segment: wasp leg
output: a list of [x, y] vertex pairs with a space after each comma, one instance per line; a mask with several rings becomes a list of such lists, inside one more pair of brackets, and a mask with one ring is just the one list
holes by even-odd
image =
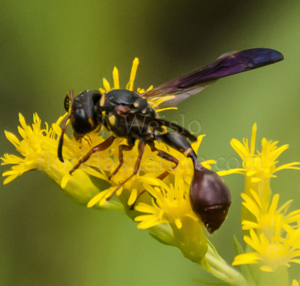
[[[150, 146], [152, 152], [157, 151], [158, 151], [157, 156], [174, 163], [175, 165], [175, 166], [171, 168], [174, 169], [178, 166], [179, 162], [176, 158], [165, 152], [156, 148], [154, 142], [152, 141], [146, 143]], [[144, 190], [140, 193], [139, 193], [136, 199], [132, 205], [131, 204], [130, 210], [133, 210], [140, 196], [146, 192], [146, 190]], [[169, 171], [166, 171], [164, 172], [158, 176], [156, 178], [162, 180], [169, 175]]]
[[137, 174], [140, 168], [141, 160], [143, 156], [145, 147], [145, 143], [144, 141], [140, 141], [138, 146], [139, 154], [135, 164], [134, 171], [132, 175], [130, 176], [117, 187], [113, 192], [107, 199], [107, 201], [111, 199], [121, 187], [135, 175]]
[[108, 178], [109, 180], [110, 181], [113, 176], [116, 175], [116, 174], [119, 170], [123, 164], [124, 163], [123, 158], [123, 151], [128, 151], [132, 150], [133, 146], [134, 148], [134, 143], [130, 143], [129, 145], [119, 145], [119, 164], [117, 168], [112, 172]]
[[147, 191], [145, 190], [144, 190], [138, 194], [135, 200], [131, 206], [130, 205], [130, 210], [133, 211], [136, 204], [138, 200], [141, 196], [143, 194]]
[[177, 166], [173, 167], [175, 168], [177, 167], [179, 163], [178, 159], [177, 159], [169, 154], [163, 151], [156, 148], [154, 142], [152, 141], [146, 143], [150, 146], [152, 152], [156, 151], [158, 152], [157, 155], [158, 156], [164, 159], [174, 163]]
[[108, 148], [109, 148], [115, 139], [117, 137], [112, 136], [100, 144], [92, 148], [87, 154], [82, 157], [79, 161], [69, 172], [69, 174], [71, 174], [77, 169], [81, 166], [80, 165], [87, 161], [93, 153], [106, 150]]
[[[133, 211], [136, 204], [138, 200], [141, 196], [142, 195], [146, 192], [148, 191], [144, 190], [138, 194], [135, 200], [131, 206], [130, 205], [130, 210]], [[169, 175], [169, 171], [165, 171], [165, 172], [155, 178], [162, 180]], [[178, 166], [176, 165], [177, 166], [173, 167], [174, 169]]]

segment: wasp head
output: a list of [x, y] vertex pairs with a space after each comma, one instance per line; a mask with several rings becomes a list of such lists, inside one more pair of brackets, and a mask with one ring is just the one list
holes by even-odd
[[[65, 100], [65, 108], [68, 112], [70, 109], [70, 122], [73, 129], [73, 135], [76, 140], [79, 140], [87, 134], [101, 127], [101, 115], [98, 110], [98, 106], [101, 95], [99, 91], [95, 90], [86, 90], [81, 93], [73, 100], [72, 104], [71, 109], [69, 103], [66, 104], [67, 98]], [[72, 101], [70, 98], [69, 102]]]
[[90, 132], [99, 130], [101, 128], [102, 116], [98, 109], [99, 102], [102, 96], [100, 92], [96, 90], [86, 90], [81, 93], [74, 99], [73, 94], [73, 90], [70, 90], [66, 96], [64, 100], [64, 106], [65, 110], [70, 114], [64, 118], [62, 129], [62, 133], [59, 141], [58, 152], [58, 157], [60, 161], [64, 162], [62, 155], [63, 137], [66, 130], [66, 123], [69, 118], [73, 131], [73, 136], [77, 142]]

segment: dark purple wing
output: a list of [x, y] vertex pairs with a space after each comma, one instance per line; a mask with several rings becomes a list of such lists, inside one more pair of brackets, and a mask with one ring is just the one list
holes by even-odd
[[264, 48], [256, 48], [235, 52], [227, 53], [219, 57], [216, 61], [197, 70], [185, 76], [177, 78], [165, 83], [160, 86], [146, 92], [142, 96], [147, 99], [169, 95], [174, 95], [174, 97], [163, 102], [160, 106], [173, 106], [177, 104], [190, 96], [199, 92], [211, 83], [220, 78], [226, 77], [231, 75], [258, 68], [267, 65], [275, 63], [284, 59], [283, 55], [276, 50]]

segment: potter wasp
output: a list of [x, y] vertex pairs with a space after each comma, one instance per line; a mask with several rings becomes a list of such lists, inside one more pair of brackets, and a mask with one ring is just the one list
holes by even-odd
[[[229, 189], [220, 177], [214, 172], [203, 167], [192, 148], [191, 143], [198, 139], [187, 130], [180, 126], [160, 118], [155, 110], [149, 103], [150, 99], [169, 96], [167, 100], [163, 102], [163, 106], [173, 106], [193, 95], [201, 91], [208, 85], [220, 78], [247, 71], [283, 60], [283, 55], [275, 50], [263, 48], [257, 48], [228, 53], [221, 56], [215, 61], [187, 75], [172, 80], [150, 90], [140, 93], [123, 89], [117, 89], [102, 93], [96, 90], [85, 90], [75, 98], [71, 89], [66, 97], [64, 104], [66, 110], [71, 112], [64, 118], [58, 149], [58, 158], [63, 162], [62, 150], [63, 146], [63, 136], [66, 130], [66, 123], [69, 119], [73, 130], [73, 137], [78, 141], [91, 132], [99, 131], [102, 126], [111, 133], [110, 137], [100, 144], [91, 148], [70, 171], [70, 175], [94, 153], [105, 150], [110, 147], [116, 137], [127, 139], [127, 144], [119, 145], [119, 165], [110, 176], [110, 178], [116, 174], [123, 165], [123, 151], [130, 151], [138, 140], [138, 156], [136, 160], [133, 173], [117, 187], [109, 199], [116, 193], [118, 189], [139, 172], [140, 164], [146, 145], [150, 147], [152, 151], [157, 151], [157, 156], [174, 163], [174, 169], [179, 164], [178, 159], [163, 151], [156, 148], [154, 142], [160, 141], [182, 153], [193, 161], [194, 174], [190, 187], [190, 199], [193, 210], [201, 218], [209, 233], [212, 233], [220, 227], [227, 215], [231, 202], [231, 197]], [[167, 171], [159, 177], [162, 179], [168, 175]]]

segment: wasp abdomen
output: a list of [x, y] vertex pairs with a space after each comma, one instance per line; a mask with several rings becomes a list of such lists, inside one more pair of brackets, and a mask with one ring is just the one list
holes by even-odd
[[198, 164], [195, 164], [194, 176], [190, 188], [190, 197], [191, 205], [195, 213], [200, 217], [208, 231], [211, 234], [217, 230], [221, 225], [227, 216], [228, 210], [232, 202], [230, 192], [227, 186], [218, 174], [201, 166], [202, 167], [198, 168]]

